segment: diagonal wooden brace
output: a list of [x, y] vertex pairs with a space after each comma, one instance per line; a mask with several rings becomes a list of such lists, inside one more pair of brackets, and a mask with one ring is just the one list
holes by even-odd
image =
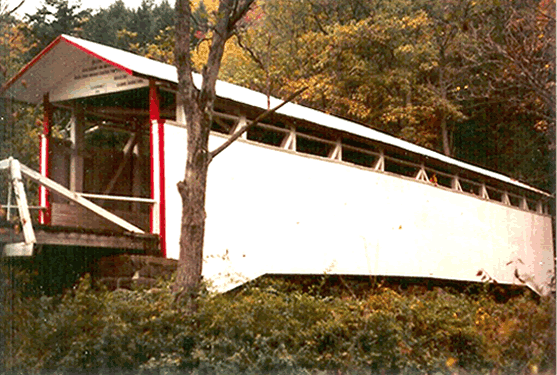
[[9, 163], [10, 175], [15, 195], [16, 203], [18, 207], [22, 230], [26, 244], [31, 244], [36, 242], [36, 238], [34, 232], [27, 202], [24, 186], [22, 181], [21, 166], [19, 161], [9, 157]]

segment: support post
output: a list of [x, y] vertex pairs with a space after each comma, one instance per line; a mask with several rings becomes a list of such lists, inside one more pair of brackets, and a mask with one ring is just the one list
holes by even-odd
[[[137, 133], [137, 139], [135, 145], [133, 149], [132, 166], [133, 175], [132, 196], [135, 197], [141, 197], [142, 191], [141, 187], [143, 186], [142, 175], [142, 160], [141, 158], [142, 142], [141, 130], [138, 126]], [[132, 212], [140, 212], [140, 204], [135, 202], [132, 206]]]
[[480, 188], [480, 194], [481, 198], [489, 200], [490, 198], [485, 184], [482, 184]]
[[337, 160], [342, 160], [342, 143], [340, 137], [336, 142], [334, 148], [330, 151], [328, 156], [330, 159]]
[[150, 216], [150, 232], [156, 234], [160, 234], [161, 250], [162, 256], [166, 257], [165, 208], [164, 147], [164, 122], [160, 117], [160, 102], [158, 89], [154, 80], [150, 80], [149, 87], [150, 130], [151, 173], [151, 197], [156, 203], [152, 205]]
[[[49, 151], [50, 135], [52, 124], [52, 116], [53, 108], [49, 100], [49, 95], [48, 93], [43, 96], [43, 107], [44, 111], [43, 126], [43, 132], [41, 136], [40, 151], [40, 172], [42, 176], [47, 177], [49, 176]], [[45, 225], [51, 224], [51, 209], [49, 199], [48, 191], [45, 186], [41, 185], [39, 188], [39, 205], [44, 208], [39, 213], [39, 223]]]
[[[239, 131], [243, 128], [247, 126], [247, 122], [246, 117], [242, 115], [238, 120], [232, 130], [230, 134], [232, 135]], [[240, 138], [245, 139], [247, 139], [247, 131], [245, 131], [241, 134]]]
[[462, 192], [463, 191], [461, 186], [459, 180], [458, 176], [453, 176], [452, 180], [451, 181], [451, 185], [452, 189], [457, 191]]
[[72, 151], [70, 159], [70, 175], [69, 182], [70, 190], [77, 192], [83, 192], [84, 164], [83, 156], [84, 142], [84, 118], [82, 109], [77, 103], [72, 110], [72, 116], [70, 126], [70, 139], [72, 143]]
[[374, 170], [385, 172], [385, 162], [384, 151], [382, 150], [380, 150], [379, 156], [377, 162], [375, 163]]
[[281, 148], [295, 151], [296, 149], [296, 134], [295, 127], [291, 126], [289, 128], [289, 132], [281, 144]]
[[422, 164], [415, 178], [418, 180], [424, 181], [425, 182], [429, 182], [429, 179], [427, 173], [423, 164]]

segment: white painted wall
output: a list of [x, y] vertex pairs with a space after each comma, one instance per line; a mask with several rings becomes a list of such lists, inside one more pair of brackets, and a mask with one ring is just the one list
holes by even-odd
[[[483, 269], [500, 282], [513, 283], [515, 266], [523, 274], [529, 275], [534, 283], [541, 286], [549, 280], [552, 264], [551, 218], [419, 182], [342, 163], [271, 148], [239, 140], [211, 162], [208, 185], [204, 277], [212, 280], [220, 291], [266, 273], [309, 274], [397, 275], [479, 281], [478, 270]], [[167, 255], [172, 258], [179, 258], [178, 246], [181, 203], [175, 184], [184, 176], [186, 133], [185, 129], [167, 123], [165, 130], [167, 221]], [[219, 135], [211, 135], [210, 150], [225, 140]]]

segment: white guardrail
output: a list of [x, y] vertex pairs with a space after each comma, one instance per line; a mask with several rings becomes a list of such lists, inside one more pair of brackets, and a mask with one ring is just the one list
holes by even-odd
[[[130, 232], [143, 234], [144, 231], [125, 220], [87, 199], [87, 198], [109, 200], [125, 201], [152, 204], [156, 202], [152, 199], [133, 197], [92, 194], [74, 192], [66, 188], [60, 184], [44, 176], [30, 168], [22, 164], [17, 160], [11, 157], [0, 161], [0, 170], [9, 170], [10, 178], [10, 192], [8, 195], [8, 204], [2, 207], [8, 207], [8, 215], [11, 208], [16, 206], [18, 209], [24, 241], [24, 242], [8, 244], [4, 246], [4, 256], [31, 256], [36, 239], [29, 211], [29, 209], [42, 209], [43, 207], [28, 206], [24, 185], [22, 179], [23, 175], [65, 198], [87, 209], [109, 221]], [[11, 189], [13, 189], [16, 201], [14, 206], [11, 203]]]

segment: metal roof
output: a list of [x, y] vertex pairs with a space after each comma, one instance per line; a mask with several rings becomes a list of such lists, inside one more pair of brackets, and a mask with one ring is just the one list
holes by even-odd
[[[178, 84], [177, 71], [174, 66], [153, 60], [125, 51], [67, 35], [61, 35], [47, 47], [1, 88], [0, 93], [18, 100], [31, 103], [41, 103], [44, 94], [50, 92], [71, 75], [88, 59], [97, 58], [130, 75]], [[451, 158], [439, 153], [350, 121], [293, 103], [288, 103], [276, 112], [292, 118], [303, 120], [329, 128], [357, 135], [372, 140], [391, 145], [451, 165], [525, 189], [547, 196], [552, 196], [543, 191], [496, 172], [491, 171]], [[266, 110], [268, 104], [266, 95], [255, 91], [219, 80], [216, 84], [216, 93], [218, 97]], [[270, 104], [272, 108], [281, 103], [280, 99], [270, 97]], [[194, 74], [194, 83], [200, 87], [202, 77], [198, 74]]]

